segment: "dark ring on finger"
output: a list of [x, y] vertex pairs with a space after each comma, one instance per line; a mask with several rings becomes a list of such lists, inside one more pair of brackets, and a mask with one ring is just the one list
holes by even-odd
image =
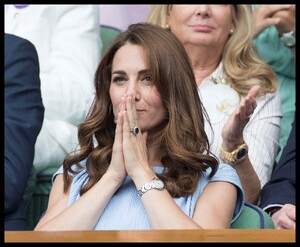
[[139, 132], [139, 128], [136, 126], [130, 129], [131, 134], [132, 133], [136, 136]]

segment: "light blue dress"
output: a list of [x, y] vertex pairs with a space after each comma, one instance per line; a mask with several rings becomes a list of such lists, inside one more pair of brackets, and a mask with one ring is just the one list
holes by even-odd
[[[150, 222], [141, 200], [137, 193], [137, 190], [133, 182], [129, 176], [127, 176], [123, 183], [110, 200], [98, 221], [94, 229], [95, 230], [145, 230], [152, 229]], [[208, 182], [217, 181], [227, 181], [237, 186], [238, 194], [235, 211], [234, 212], [231, 223], [239, 216], [242, 210], [244, 202], [244, 193], [238, 176], [235, 170], [230, 165], [224, 164], [220, 164], [217, 172], [213, 178], [209, 180], [208, 176], [210, 168], [200, 177], [196, 191], [192, 194], [188, 196], [178, 198], [174, 198], [175, 203], [180, 207], [183, 212], [191, 218], [193, 217], [195, 206], [204, 189]], [[80, 197], [79, 193], [81, 188], [88, 180], [88, 176], [85, 169], [75, 176], [74, 177], [71, 185], [71, 189], [67, 206], [71, 205]], [[156, 166], [151, 168], [158, 174], [163, 172], [163, 167]], [[57, 172], [52, 176], [54, 181], [55, 176], [63, 173], [63, 167], [61, 166]], [[81, 162], [84, 168], [85, 168], [86, 162], [85, 160]]]

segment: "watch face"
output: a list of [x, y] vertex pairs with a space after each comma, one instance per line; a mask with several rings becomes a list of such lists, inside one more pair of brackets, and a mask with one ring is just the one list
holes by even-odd
[[152, 182], [154, 186], [154, 188], [159, 189], [161, 189], [161, 191], [164, 187], [164, 183], [160, 180], [153, 180]]
[[295, 45], [295, 36], [292, 34], [288, 34], [283, 36], [282, 35], [281, 39], [284, 44], [288, 47], [291, 47]]
[[236, 157], [237, 160], [239, 160], [244, 157], [247, 153], [247, 149], [245, 148], [243, 148], [238, 151], [240, 152], [237, 152]]
[[287, 46], [291, 46], [294, 45], [294, 38], [292, 37], [286, 37], [286, 38], [285, 42]]

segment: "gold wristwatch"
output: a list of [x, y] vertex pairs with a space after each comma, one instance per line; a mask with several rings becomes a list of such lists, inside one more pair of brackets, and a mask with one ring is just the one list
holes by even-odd
[[231, 152], [228, 152], [223, 149], [221, 145], [220, 152], [221, 158], [223, 161], [233, 165], [238, 164], [242, 162], [247, 158], [248, 150], [248, 146], [246, 143], [242, 143], [244, 144], [239, 145], [236, 149]]

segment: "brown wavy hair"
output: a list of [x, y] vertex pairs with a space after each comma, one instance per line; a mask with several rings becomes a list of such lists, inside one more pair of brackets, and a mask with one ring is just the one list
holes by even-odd
[[185, 196], [195, 191], [200, 176], [207, 168], [211, 168], [210, 174], [211, 178], [215, 174], [218, 167], [218, 161], [210, 152], [209, 142], [204, 129], [204, 117], [208, 118], [199, 97], [192, 67], [184, 48], [176, 36], [169, 31], [155, 25], [144, 23], [140, 23], [132, 25], [115, 39], [101, 61], [96, 71], [94, 83], [96, 91], [95, 99], [87, 119], [79, 126], [78, 137], [80, 149], [67, 156], [64, 161], [64, 190], [66, 191], [71, 184], [70, 173], [79, 173], [72, 170], [72, 166], [76, 164], [80, 171], [82, 167], [80, 162], [86, 159], [86, 167], [89, 179], [87, 183], [81, 190], [81, 195], [89, 190], [105, 173], [111, 161], [116, 126], [109, 91], [111, 79], [112, 62], [117, 51], [123, 46], [128, 43], [142, 47], [145, 52], [147, 64], [152, 73], [154, 84], [160, 94], [166, 114], [166, 119], [161, 128], [161, 132], [156, 136], [151, 138], [147, 143], [159, 143], [163, 154], [161, 162], [165, 168], [163, 173], [156, 175], [165, 182], [167, 190], [174, 197]]

